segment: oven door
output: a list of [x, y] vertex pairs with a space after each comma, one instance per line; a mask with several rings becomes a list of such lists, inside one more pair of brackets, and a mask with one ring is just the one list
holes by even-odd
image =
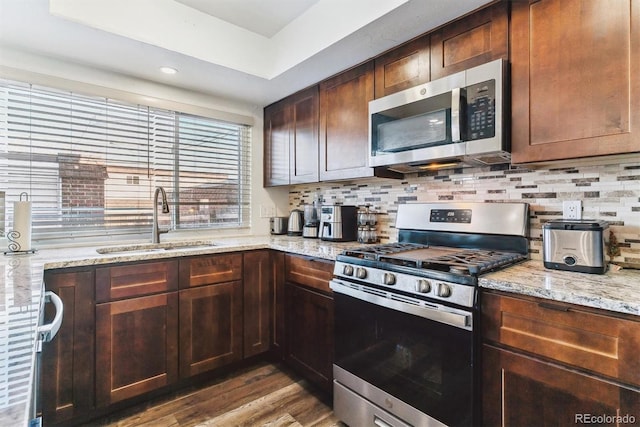
[[[399, 296], [334, 279], [331, 283], [334, 294], [335, 324], [334, 407], [337, 416], [350, 425], [370, 425], [383, 416], [376, 415], [373, 419], [354, 419], [355, 414], [367, 412], [346, 407], [340, 400], [345, 388], [363, 398], [363, 405], [371, 404], [378, 409], [383, 408], [395, 417], [410, 425], [419, 426], [446, 425], [453, 426], [473, 424], [473, 394], [474, 390], [472, 312], [429, 303], [409, 297]], [[404, 425], [383, 419], [380, 425]]]

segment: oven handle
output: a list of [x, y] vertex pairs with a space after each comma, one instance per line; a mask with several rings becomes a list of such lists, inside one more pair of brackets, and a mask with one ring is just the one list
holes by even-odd
[[346, 285], [339, 281], [335, 280], [330, 280], [330, 287], [334, 292], [356, 298], [376, 305], [411, 314], [427, 319], [442, 323], [459, 328], [468, 330], [472, 330], [472, 313], [462, 313], [461, 310], [455, 312], [448, 308], [439, 305], [434, 307], [420, 306], [403, 302], [362, 291]]

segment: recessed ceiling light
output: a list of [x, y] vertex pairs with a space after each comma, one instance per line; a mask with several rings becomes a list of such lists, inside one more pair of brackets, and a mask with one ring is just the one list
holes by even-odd
[[162, 66], [161, 68], [160, 66], [160, 71], [166, 74], [176, 74], [177, 72], [178, 71], [174, 68], [166, 66]]

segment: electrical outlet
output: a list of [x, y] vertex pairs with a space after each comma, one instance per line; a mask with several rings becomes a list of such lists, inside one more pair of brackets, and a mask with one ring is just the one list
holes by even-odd
[[563, 201], [563, 219], [581, 219], [582, 211], [582, 206], [581, 201]]

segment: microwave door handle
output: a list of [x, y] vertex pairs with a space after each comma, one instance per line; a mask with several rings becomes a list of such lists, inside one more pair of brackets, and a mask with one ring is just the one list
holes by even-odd
[[452, 142], [459, 142], [462, 140], [461, 135], [461, 127], [462, 123], [461, 112], [462, 105], [461, 90], [460, 88], [454, 88], [451, 92], [452, 99], [451, 100], [451, 136]]

